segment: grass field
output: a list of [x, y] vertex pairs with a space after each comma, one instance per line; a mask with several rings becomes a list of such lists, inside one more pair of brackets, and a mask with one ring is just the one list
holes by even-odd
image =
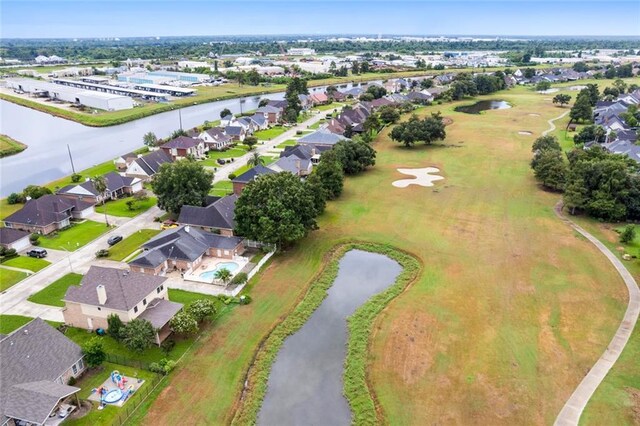
[[22, 280], [26, 278], [28, 274], [24, 272], [16, 271], [3, 268], [0, 268], [0, 291], [4, 291], [8, 289]]
[[223, 180], [225, 181], [220, 181], [214, 184], [212, 188], [209, 193], [210, 195], [219, 196], [221, 197], [230, 194], [233, 190], [233, 186], [231, 180]]
[[208, 158], [202, 161], [201, 160], [201, 164], [212, 167], [220, 167], [221, 165], [217, 163], [216, 159], [228, 159], [240, 157], [248, 152], [248, 148], [244, 145], [239, 145], [235, 147], [224, 151], [209, 151]]
[[33, 258], [28, 256], [19, 256], [3, 261], [1, 265], [24, 269], [30, 270], [34, 272], [37, 272], [46, 267], [50, 265], [50, 262], [46, 260], [37, 258]]
[[27, 299], [31, 302], [51, 306], [64, 307], [65, 305], [62, 299], [65, 295], [69, 287], [73, 285], [78, 285], [82, 279], [83, 275], [75, 273], [70, 273], [53, 282], [46, 287], [36, 293], [33, 294]]
[[41, 247], [59, 250], [65, 249], [69, 251], [74, 251], [95, 239], [110, 229], [103, 223], [87, 220], [83, 222], [74, 224], [69, 228], [59, 232], [55, 235], [41, 236], [39, 240]]
[[286, 127], [280, 126], [275, 126], [265, 130], [261, 130], [254, 133], [254, 136], [260, 140], [270, 140], [280, 135], [288, 130]]
[[[444, 144], [404, 149], [389, 141], [387, 128], [375, 143], [378, 154], [375, 168], [359, 176], [347, 178], [343, 196], [330, 204], [319, 222], [320, 228], [290, 251], [276, 256], [251, 289], [253, 303], [222, 320], [169, 382], [170, 392], [162, 392], [143, 422], [165, 424], [181, 421], [200, 423], [228, 423], [235, 412], [247, 369], [258, 344], [300, 300], [323, 263], [323, 257], [334, 245], [352, 240], [389, 244], [416, 255], [424, 267], [419, 279], [385, 309], [375, 322], [368, 371], [383, 416], [397, 424], [453, 423], [458, 424], [550, 424], [583, 375], [605, 349], [626, 307], [626, 292], [620, 278], [596, 249], [556, 218], [552, 208], [559, 196], [539, 190], [529, 168], [532, 142], [560, 112], [548, 99], [522, 86], [490, 97], [508, 100], [515, 108], [472, 115], [454, 112], [453, 107], [470, 101], [423, 108], [422, 116], [438, 109], [454, 120]], [[437, 166], [446, 179], [432, 188], [412, 186], [405, 189], [391, 187], [391, 182], [402, 177], [396, 168]], [[533, 136], [518, 135], [521, 130], [533, 131]]]
[[106, 207], [107, 216], [108, 215], [123, 217], [134, 217], [146, 211], [157, 203], [157, 199], [154, 197], [149, 197], [145, 200], [134, 203], [134, 210], [130, 210], [126, 203], [130, 200], [134, 200], [134, 197], [127, 197], [116, 200], [107, 202], [105, 206], [99, 204], [95, 206], [95, 211], [99, 213], [104, 213]]
[[146, 229], [141, 229], [109, 248], [109, 254], [108, 259], [117, 261], [121, 261], [124, 259], [136, 250], [144, 243], [154, 236], [161, 232], [160, 230]]
[[2, 314], [0, 317], [0, 334], [6, 335], [12, 332], [18, 328], [30, 322], [33, 318], [15, 315], [6, 315]]
[[0, 134], [0, 157], [3, 157], [19, 153], [26, 149], [28, 146], [17, 141], [6, 135]]

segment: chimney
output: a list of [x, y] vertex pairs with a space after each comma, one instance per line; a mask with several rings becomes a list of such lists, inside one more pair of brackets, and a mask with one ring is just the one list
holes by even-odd
[[107, 299], [106, 289], [105, 289], [104, 285], [98, 285], [96, 288], [97, 293], [98, 297], [98, 301], [100, 305], [104, 305], [106, 303]]

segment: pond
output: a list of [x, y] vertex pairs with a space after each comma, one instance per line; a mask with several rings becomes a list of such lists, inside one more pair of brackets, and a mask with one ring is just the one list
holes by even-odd
[[287, 338], [278, 354], [270, 372], [267, 391], [258, 418], [258, 425], [298, 425], [305, 424], [350, 425], [352, 416], [349, 405], [343, 394], [343, 372], [348, 334], [346, 319], [371, 297], [393, 285], [402, 268], [393, 260], [383, 255], [352, 249], [344, 255], [339, 264], [339, 272], [326, 298], [305, 324], [294, 334]]
[[490, 110], [503, 109], [507, 109], [512, 107], [508, 102], [501, 100], [483, 100], [470, 105], [466, 105], [460, 106], [455, 108], [455, 111], [470, 114], [479, 114], [483, 111]]

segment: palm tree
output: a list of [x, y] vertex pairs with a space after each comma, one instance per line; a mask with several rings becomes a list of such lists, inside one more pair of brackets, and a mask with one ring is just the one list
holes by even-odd
[[92, 180], [93, 185], [97, 192], [102, 195], [102, 202], [105, 218], [106, 225], [109, 226], [106, 207], [105, 203], [106, 201], [107, 182], [104, 176], [95, 176]]
[[248, 165], [252, 167], [255, 167], [259, 165], [263, 165], [266, 163], [265, 162], [264, 158], [260, 156], [258, 152], [254, 152], [247, 162], [247, 166]]
[[230, 281], [231, 277], [231, 272], [226, 268], [222, 268], [215, 272], [214, 277], [217, 279], [222, 281], [225, 285]]

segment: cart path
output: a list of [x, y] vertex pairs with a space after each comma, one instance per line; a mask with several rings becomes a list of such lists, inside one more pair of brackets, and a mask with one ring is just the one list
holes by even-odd
[[606, 256], [616, 269], [627, 287], [629, 295], [629, 301], [626, 311], [618, 329], [604, 352], [571, 395], [555, 420], [554, 425], [561, 426], [578, 425], [581, 414], [595, 391], [619, 357], [631, 336], [640, 313], [640, 290], [635, 280], [620, 260], [600, 241], [581, 227], [564, 216], [562, 212], [563, 204], [560, 200], [555, 207], [555, 212], [558, 217], [590, 241]]
[[561, 119], [567, 115], [571, 111], [567, 111], [555, 118], [551, 119], [547, 121], [550, 127], [542, 133], [542, 137], [553, 131], [556, 129], [555, 123], [554, 122]]

